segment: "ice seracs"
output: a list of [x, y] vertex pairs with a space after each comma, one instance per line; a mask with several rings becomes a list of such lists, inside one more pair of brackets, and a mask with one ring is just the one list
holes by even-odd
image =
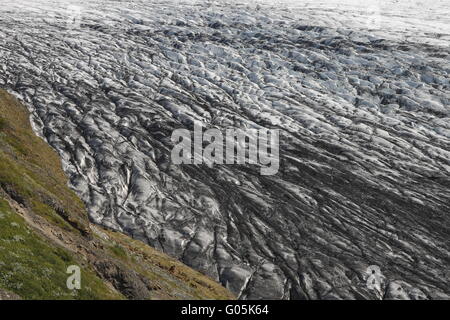
[[[29, 106], [35, 130], [59, 152], [72, 185], [88, 206], [92, 221], [139, 238], [222, 282], [242, 299], [276, 299], [379, 298], [378, 293], [368, 288], [363, 278], [369, 266], [378, 265], [386, 280], [385, 297], [395, 297], [395, 284], [400, 280], [406, 297], [449, 298], [448, 247], [450, 200], [450, 146], [448, 1], [433, 1], [418, 5], [409, 1], [373, 1], [381, 6], [375, 24], [367, 24], [372, 13], [349, 1], [287, 1], [274, 5], [267, 1], [250, 2], [228, 1], [76, 1], [82, 12], [74, 22], [65, 1], [14, 1], [3, 1], [0, 7], [0, 85], [21, 98]], [[201, 121], [207, 128], [280, 129], [280, 168], [276, 175], [262, 177], [257, 166], [174, 165], [170, 156], [172, 131], [182, 128], [192, 131], [194, 121]]]

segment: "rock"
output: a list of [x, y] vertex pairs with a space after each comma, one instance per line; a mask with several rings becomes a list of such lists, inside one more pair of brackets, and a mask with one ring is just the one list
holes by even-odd
[[147, 279], [137, 273], [122, 266], [119, 263], [106, 260], [95, 261], [94, 266], [101, 277], [108, 281], [120, 292], [130, 299], [139, 300], [150, 299], [152, 290], [158, 289], [158, 286], [154, 285]]

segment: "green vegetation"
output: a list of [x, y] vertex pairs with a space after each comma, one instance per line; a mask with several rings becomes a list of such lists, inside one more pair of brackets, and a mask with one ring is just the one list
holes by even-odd
[[31, 206], [40, 213], [49, 217], [56, 221], [58, 216], [62, 217], [72, 227], [73, 231], [88, 233], [90, 228], [84, 205], [74, 192], [66, 187], [67, 179], [62, 170], [59, 157], [45, 142], [34, 134], [29, 123], [29, 116], [26, 109], [4, 91], [0, 90], [0, 186], [5, 190], [12, 192], [11, 196], [26, 205]]
[[[34, 135], [29, 124], [28, 112], [5, 92], [0, 90], [0, 187], [13, 199], [67, 232], [78, 234], [88, 231], [88, 223], [83, 204], [78, 198], [66, 185], [66, 178], [62, 173], [60, 161], [55, 152], [41, 139]], [[12, 210], [0, 194], [0, 287], [16, 293], [25, 299], [106, 299], [121, 298], [123, 297], [105, 285], [101, 279], [90, 268], [82, 268], [83, 289], [72, 291], [67, 289], [66, 282], [67, 277], [66, 270], [69, 265], [80, 265], [69, 251], [49, 243], [29, 227], [21, 216]]]
[[121, 246], [117, 244], [111, 247], [110, 246], [110, 251], [118, 258], [122, 260], [126, 261], [128, 260], [128, 256], [124, 248]]
[[6, 120], [5, 120], [0, 117], [0, 131], [4, 130], [6, 127]]
[[16, 293], [25, 299], [105, 299], [122, 298], [117, 294], [113, 292], [90, 270], [82, 267], [82, 277], [83, 285], [80, 290], [69, 290], [66, 285], [67, 274], [66, 270], [69, 265], [80, 265], [69, 252], [59, 247], [49, 245], [38, 236], [26, 224], [23, 218], [13, 212], [5, 200], [0, 198], [0, 287]]

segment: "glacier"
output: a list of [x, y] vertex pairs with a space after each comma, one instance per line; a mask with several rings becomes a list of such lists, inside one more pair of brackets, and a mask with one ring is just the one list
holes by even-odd
[[[17, 96], [29, 107], [33, 129], [59, 153], [71, 185], [87, 205], [92, 221], [143, 241], [221, 282], [241, 299], [450, 299], [450, 1], [374, 1], [239, 1], [77, 0], [0, 0], [0, 86]], [[196, 120], [208, 128], [280, 129], [280, 171], [274, 176], [261, 176], [256, 165], [174, 165], [170, 158], [172, 130], [183, 128], [191, 130]], [[374, 289], [366, 282], [375, 265], [383, 275], [379, 288]]]

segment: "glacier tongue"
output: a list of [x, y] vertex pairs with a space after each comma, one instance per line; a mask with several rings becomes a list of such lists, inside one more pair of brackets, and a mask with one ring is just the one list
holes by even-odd
[[[409, 1], [374, 1], [370, 11], [352, 1], [336, 2], [295, 1], [246, 3], [237, 1], [85, 1], [14, 1], [2, 1], [0, 8], [0, 85], [21, 98], [30, 108], [34, 128], [60, 155], [72, 186], [87, 204], [92, 221], [139, 238], [222, 282], [242, 299], [337, 298], [450, 298], [450, 216], [450, 48], [450, 4], [444, 0], [420, 5]], [[170, 162], [172, 130], [183, 127], [191, 129], [194, 119], [208, 127], [275, 128], [282, 130], [280, 150], [281, 166], [277, 176], [261, 176], [256, 166], [178, 166]], [[368, 266], [378, 265], [384, 277], [379, 291], [366, 285]]]

